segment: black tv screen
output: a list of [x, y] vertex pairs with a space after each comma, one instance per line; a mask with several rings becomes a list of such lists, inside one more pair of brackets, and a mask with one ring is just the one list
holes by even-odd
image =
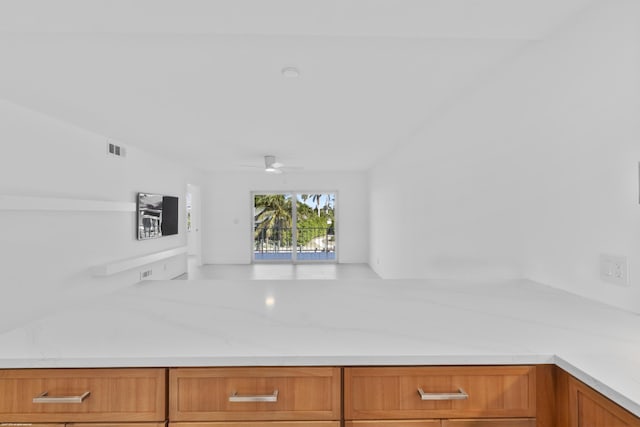
[[163, 204], [163, 210], [162, 208], [163, 216], [161, 226], [162, 235], [173, 235], [178, 234], [178, 197], [168, 196], [164, 196], [162, 204]]
[[145, 193], [138, 193], [137, 204], [137, 239], [142, 240], [178, 234], [179, 198], [177, 197]]

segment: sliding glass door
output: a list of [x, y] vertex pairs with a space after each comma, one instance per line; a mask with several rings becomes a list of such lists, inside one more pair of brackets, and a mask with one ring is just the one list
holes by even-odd
[[336, 193], [312, 193], [253, 193], [253, 211], [254, 215], [253, 238], [253, 260], [257, 262], [333, 262], [337, 261], [336, 220]]

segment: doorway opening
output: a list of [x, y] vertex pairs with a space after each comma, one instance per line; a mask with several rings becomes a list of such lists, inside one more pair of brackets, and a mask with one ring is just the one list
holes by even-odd
[[336, 192], [289, 192], [287, 193], [252, 193], [253, 213], [253, 262], [337, 262]]
[[187, 239], [188, 255], [194, 258], [197, 266], [202, 266], [202, 247], [200, 230], [201, 222], [201, 191], [199, 186], [190, 184], [187, 184], [186, 203], [186, 223]]

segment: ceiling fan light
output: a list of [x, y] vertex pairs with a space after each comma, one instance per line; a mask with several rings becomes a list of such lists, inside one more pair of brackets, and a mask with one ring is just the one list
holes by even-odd
[[298, 68], [294, 67], [286, 67], [281, 70], [282, 75], [286, 78], [298, 78], [300, 75], [300, 71]]
[[271, 155], [266, 155], [265, 157], [264, 155], [265, 165], [265, 172], [269, 173], [278, 174], [282, 173], [283, 172], [279, 168], [285, 165], [276, 162], [276, 160], [275, 156]]

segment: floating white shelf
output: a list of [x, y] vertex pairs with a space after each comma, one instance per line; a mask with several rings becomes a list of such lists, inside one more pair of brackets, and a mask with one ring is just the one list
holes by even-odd
[[119, 202], [95, 200], [37, 197], [0, 195], [0, 210], [11, 211], [77, 211], [132, 212], [136, 211], [136, 202]]
[[93, 276], [108, 276], [156, 262], [186, 253], [188, 248], [185, 246], [183, 247], [179, 247], [168, 250], [142, 256], [116, 261], [106, 264], [94, 267], [92, 270]]

